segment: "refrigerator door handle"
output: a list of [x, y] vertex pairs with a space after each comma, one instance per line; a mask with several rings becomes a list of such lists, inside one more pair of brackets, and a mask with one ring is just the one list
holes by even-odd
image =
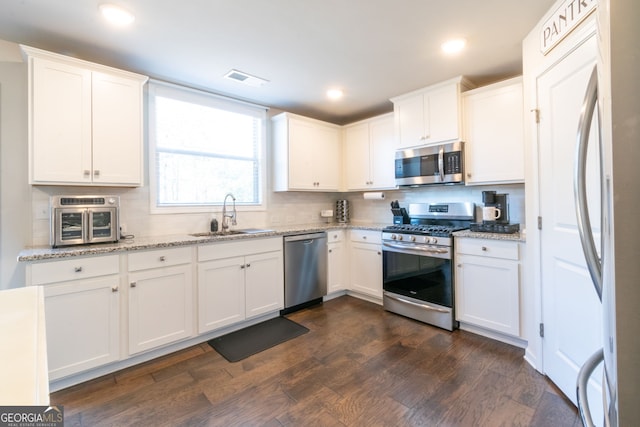
[[595, 427], [591, 415], [588, 402], [587, 393], [588, 381], [596, 367], [604, 360], [604, 354], [603, 349], [599, 349], [597, 352], [590, 356], [581, 368], [578, 374], [576, 388], [578, 408], [584, 427]]
[[[588, 269], [598, 296], [602, 301], [602, 266], [596, 249], [588, 210], [586, 188], [586, 171], [587, 151], [592, 118], [598, 102], [598, 88], [597, 67], [594, 67], [588, 83], [582, 108], [578, 127], [575, 157], [574, 184], [574, 194], [575, 198], [578, 230]], [[598, 131], [599, 145], [601, 145], [600, 129]], [[602, 155], [599, 160], [602, 164]], [[602, 175], [602, 166], [599, 174]]]

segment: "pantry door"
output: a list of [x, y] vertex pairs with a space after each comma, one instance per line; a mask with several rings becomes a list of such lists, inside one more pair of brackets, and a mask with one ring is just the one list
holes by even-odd
[[[565, 57], [538, 76], [536, 84], [539, 119], [538, 133], [541, 234], [542, 315], [544, 327], [543, 348], [543, 367], [545, 374], [576, 404], [576, 381], [579, 370], [589, 356], [602, 347], [602, 306], [592, 284], [581, 246], [577, 225], [573, 181], [576, 135], [586, 87], [597, 58], [597, 44], [595, 32], [572, 49]], [[600, 177], [597, 140], [597, 117], [591, 129], [587, 170], [588, 205], [597, 245], [599, 248], [600, 228]], [[597, 371], [589, 387], [590, 401], [595, 420], [601, 419], [601, 372]]]

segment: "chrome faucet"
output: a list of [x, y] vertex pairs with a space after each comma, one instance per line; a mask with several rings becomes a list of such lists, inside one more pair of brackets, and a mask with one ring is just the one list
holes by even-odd
[[[221, 229], [222, 233], [228, 232], [229, 226], [228, 220], [231, 219], [231, 225], [237, 225], [236, 219], [237, 215], [235, 203], [236, 200], [232, 193], [227, 193], [224, 199], [222, 213], [222, 222]], [[233, 204], [233, 210], [231, 214], [228, 215], [226, 205], [228, 197], [231, 197]]]

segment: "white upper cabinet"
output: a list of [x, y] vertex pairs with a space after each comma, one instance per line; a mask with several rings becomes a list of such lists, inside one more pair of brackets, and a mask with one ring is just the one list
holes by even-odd
[[465, 166], [466, 173], [465, 180], [467, 185], [524, 182], [524, 126], [522, 77], [518, 77], [463, 93], [464, 113]]
[[273, 132], [274, 166], [274, 191], [339, 191], [341, 183], [341, 127], [336, 125], [288, 113], [282, 113], [272, 118]]
[[393, 114], [387, 114], [344, 127], [344, 170], [343, 174], [347, 191], [370, 190], [390, 189], [395, 188], [394, 163], [395, 150], [394, 127]]
[[29, 62], [29, 164], [31, 184], [72, 185], [136, 186], [142, 185], [143, 157], [143, 87], [147, 77], [23, 46]]
[[390, 99], [394, 105], [395, 129], [398, 149], [402, 149], [440, 142], [461, 139], [462, 121], [461, 92], [474, 86], [461, 76], [438, 84]]

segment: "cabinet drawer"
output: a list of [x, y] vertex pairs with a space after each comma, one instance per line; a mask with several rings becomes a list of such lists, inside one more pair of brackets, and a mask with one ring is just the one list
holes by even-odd
[[191, 247], [186, 247], [182, 248], [172, 248], [141, 252], [131, 253], [128, 256], [128, 271], [133, 271], [184, 264], [191, 263]]
[[118, 274], [119, 270], [119, 255], [104, 256], [85, 258], [76, 258], [58, 261], [37, 263], [31, 266], [31, 285], [38, 285], [83, 279], [114, 274]]
[[239, 256], [283, 250], [283, 242], [281, 236], [274, 238], [261, 238], [249, 239], [241, 241], [221, 242], [202, 245], [198, 246], [198, 262], [210, 260], [221, 259]]
[[327, 233], [327, 242], [329, 243], [342, 241], [344, 238], [344, 231], [342, 230], [328, 230]]
[[381, 231], [363, 230], [350, 230], [350, 240], [353, 242], [368, 243], [377, 244], [381, 244]]
[[517, 242], [479, 239], [466, 239], [462, 238], [455, 241], [456, 253], [490, 257], [514, 260], [519, 260], [519, 245]]

